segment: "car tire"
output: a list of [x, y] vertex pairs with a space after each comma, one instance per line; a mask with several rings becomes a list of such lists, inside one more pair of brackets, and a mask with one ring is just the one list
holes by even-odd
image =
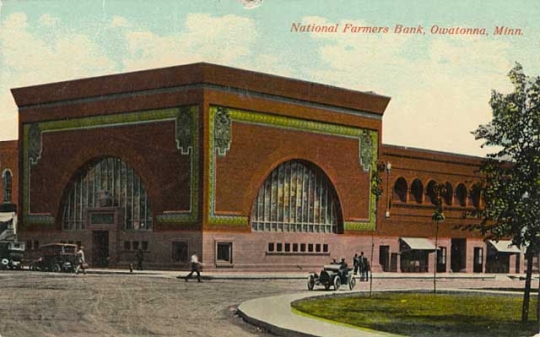
[[62, 271], [62, 269], [60, 265], [56, 263], [54, 264], [53, 264], [52, 268], [52, 272], [57, 272], [57, 273]]
[[336, 276], [334, 279], [334, 288], [336, 291], [339, 290], [339, 289], [341, 285], [341, 281], [339, 276]]
[[356, 278], [353, 276], [351, 276], [349, 283], [349, 290], [353, 290], [356, 285]]
[[311, 275], [308, 277], [307, 286], [308, 290], [310, 290], [310, 291], [314, 289], [315, 281], [314, 277], [315, 276]]

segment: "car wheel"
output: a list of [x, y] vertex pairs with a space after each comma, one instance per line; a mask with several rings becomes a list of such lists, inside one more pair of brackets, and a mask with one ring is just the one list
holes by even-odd
[[341, 285], [341, 281], [339, 276], [338, 276], [334, 278], [334, 287], [336, 291], [339, 290], [339, 289]]
[[310, 291], [314, 289], [315, 281], [313, 274], [312, 276], [311, 274], [308, 278], [307, 287], [309, 291], [310, 289]]
[[52, 267], [52, 271], [54, 272], [58, 272], [57, 273], [62, 271], [61, 266], [59, 264], [55, 263]]
[[349, 289], [352, 290], [353, 290], [356, 285], [356, 278], [353, 276], [351, 276], [351, 278], [349, 282]]
[[9, 260], [7, 258], [3, 258], [2, 260], [1, 258], [0, 265], [1, 269], [7, 269], [9, 265]]

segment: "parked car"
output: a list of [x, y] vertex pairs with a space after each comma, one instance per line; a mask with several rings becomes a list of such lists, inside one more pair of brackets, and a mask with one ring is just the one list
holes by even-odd
[[343, 267], [339, 264], [332, 264], [328, 265], [325, 265], [320, 273], [321, 274], [313, 273], [309, 275], [307, 284], [308, 290], [313, 290], [316, 285], [320, 285], [324, 286], [327, 291], [332, 285], [337, 291], [343, 283], [349, 286], [349, 290], [353, 290], [356, 284], [356, 280], [351, 272], [352, 268]]
[[76, 255], [78, 246], [74, 244], [52, 243], [40, 247], [40, 258], [34, 261], [30, 266], [31, 270], [49, 271], [56, 272], [74, 272], [76, 265]]
[[23, 257], [25, 249], [25, 243], [17, 241], [0, 241], [0, 269], [21, 269], [21, 261]]

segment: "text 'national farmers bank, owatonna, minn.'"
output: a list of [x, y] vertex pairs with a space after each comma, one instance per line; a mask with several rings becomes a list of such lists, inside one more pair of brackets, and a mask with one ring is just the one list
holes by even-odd
[[400, 34], [423, 35], [429, 34], [432, 35], [474, 35], [487, 36], [491, 34], [505, 36], [505, 35], [514, 36], [520, 36], [524, 35], [522, 28], [502, 26], [495, 26], [489, 29], [484, 27], [463, 27], [459, 26], [447, 27], [437, 25], [425, 26], [421, 25], [411, 26], [397, 24], [392, 27], [386, 26], [361, 26], [350, 23], [320, 24], [308, 23], [291, 23], [290, 32], [299, 33], [338, 33], [361, 34]]

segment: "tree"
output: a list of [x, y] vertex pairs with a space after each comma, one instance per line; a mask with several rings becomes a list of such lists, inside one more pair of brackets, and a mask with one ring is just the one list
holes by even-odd
[[484, 205], [475, 212], [483, 219], [479, 227], [483, 234], [488, 234], [496, 240], [502, 238], [511, 238], [514, 245], [526, 248], [525, 255], [527, 259], [526, 281], [523, 301], [522, 322], [527, 322], [531, 283], [533, 254], [539, 252], [540, 242], [540, 97], [540, 77], [530, 77], [525, 75], [519, 63], [507, 74], [514, 87], [513, 92], [506, 94], [493, 91], [490, 102], [493, 112], [492, 122], [480, 126], [473, 133], [477, 139], [485, 140], [483, 146], [496, 147], [496, 151], [487, 155], [487, 158], [481, 167], [484, 179], [479, 186], [483, 197]]

